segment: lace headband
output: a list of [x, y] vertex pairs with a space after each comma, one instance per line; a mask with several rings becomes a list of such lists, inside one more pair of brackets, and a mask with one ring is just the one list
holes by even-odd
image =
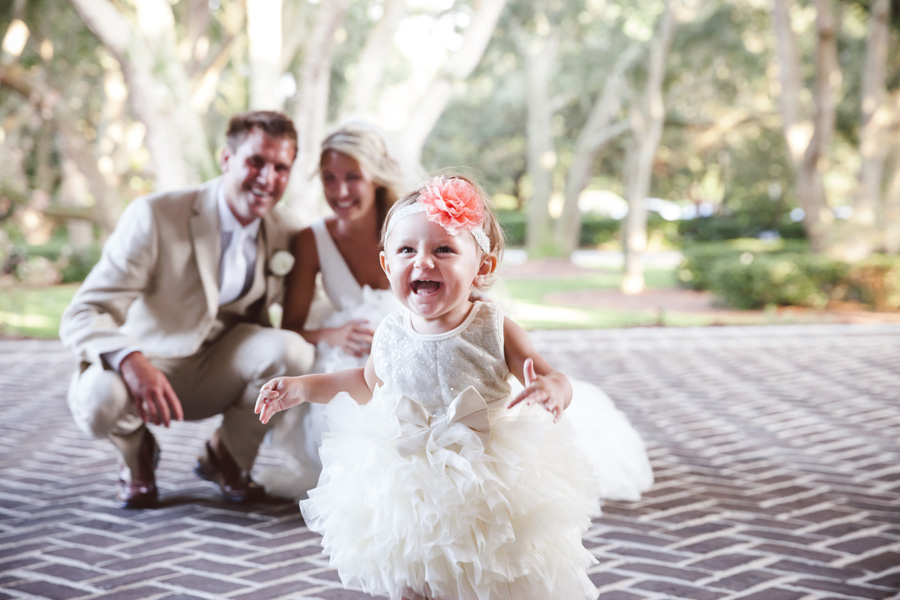
[[424, 212], [428, 220], [441, 226], [452, 235], [457, 235], [462, 231], [470, 232], [478, 245], [486, 254], [490, 252], [490, 241], [482, 226], [484, 215], [484, 205], [473, 185], [462, 179], [439, 176], [433, 179], [421, 192], [414, 203], [402, 207], [393, 214], [386, 230], [385, 239], [389, 235], [395, 223], [402, 219], [411, 215]]

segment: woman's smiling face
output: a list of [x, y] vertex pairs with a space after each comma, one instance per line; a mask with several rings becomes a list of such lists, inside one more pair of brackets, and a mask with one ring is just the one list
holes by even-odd
[[320, 173], [325, 197], [330, 207], [339, 219], [351, 220], [367, 214], [374, 209], [375, 205], [376, 192], [378, 187], [367, 171], [353, 158], [343, 153], [333, 150], [327, 150], [323, 156], [320, 166]]

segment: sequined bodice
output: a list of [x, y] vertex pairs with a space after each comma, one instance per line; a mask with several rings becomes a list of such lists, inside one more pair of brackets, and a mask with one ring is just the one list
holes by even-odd
[[420, 404], [433, 414], [441, 413], [457, 395], [470, 386], [474, 386], [488, 404], [508, 398], [510, 390], [508, 381], [509, 373], [503, 348], [502, 313], [495, 304], [476, 302], [466, 320], [452, 331], [436, 335], [424, 335], [414, 331], [405, 310], [391, 314], [383, 320], [375, 335], [372, 354], [375, 371], [392, 395], [403, 394]]

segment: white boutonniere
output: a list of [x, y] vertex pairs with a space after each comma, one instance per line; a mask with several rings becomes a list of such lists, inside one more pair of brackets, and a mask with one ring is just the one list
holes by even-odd
[[291, 270], [294, 264], [295, 260], [293, 256], [290, 252], [283, 250], [279, 250], [272, 255], [269, 262], [269, 268], [271, 273], [276, 276], [282, 277], [288, 274]]

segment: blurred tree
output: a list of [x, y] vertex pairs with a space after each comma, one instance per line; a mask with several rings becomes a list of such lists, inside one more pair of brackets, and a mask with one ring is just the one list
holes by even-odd
[[642, 257], [647, 245], [647, 207], [646, 202], [650, 189], [653, 164], [662, 134], [666, 113], [663, 88], [667, 59], [677, 21], [677, 11], [684, 11], [683, 7], [673, 7], [673, 3], [682, 0], [665, 0], [655, 33], [650, 47], [646, 81], [642, 99], [633, 103], [630, 111], [632, 139], [625, 175], [625, 197], [630, 208], [624, 225], [625, 272], [620, 287], [625, 294], [636, 294], [642, 292], [645, 286], [642, 261]]
[[[808, 91], [812, 101], [811, 117], [803, 118], [802, 93], [806, 88], [798, 40], [803, 33], [804, 10], [788, 0], [773, 0], [773, 21], [778, 42], [780, 101], [784, 135], [796, 168], [796, 193], [804, 214], [803, 221], [813, 250], [847, 260], [858, 260], [876, 251], [897, 252], [900, 248], [900, 230], [895, 223], [900, 211], [900, 180], [895, 185], [885, 176], [888, 160], [897, 165], [899, 146], [896, 133], [900, 127], [900, 92], [897, 88], [898, 66], [894, 60], [892, 75], [887, 69], [891, 43], [890, 4], [887, 0], [875, 0], [865, 5], [869, 16], [862, 15], [854, 2], [836, 4], [841, 18], [835, 16], [832, 0], [814, 0], [815, 22], [813, 48], [815, 71]], [[855, 184], [829, 185], [841, 168], [835, 156], [848, 155], [857, 166]], [[854, 68], [849, 64], [842, 69], [839, 51], [841, 43], [849, 48], [855, 37], [865, 39], [864, 50], [847, 54], [854, 57], [861, 55]], [[837, 120], [847, 105], [855, 105], [858, 118], [842, 123]], [[835, 219], [835, 207], [848, 206], [853, 214], [847, 219]], [[860, 71], [858, 84], [844, 82], [844, 72]], [[858, 143], [858, 148], [848, 149], [847, 143]], [[889, 76], [893, 81], [893, 91], [888, 91]]]
[[[145, 142], [150, 154], [156, 189], [170, 189], [201, 181], [216, 174], [215, 159], [211, 154], [203, 121], [193, 107], [192, 89], [188, 66], [193, 57], [184, 60], [178, 53], [179, 45], [172, 5], [166, 0], [138, 0], [132, 12], [105, 0], [71, 0], [85, 23], [118, 62], [128, 88], [128, 100], [133, 112], [146, 129]], [[188, 10], [195, 9], [200, 3], [186, 3]]]
[[[577, 243], [583, 194], [606, 190], [634, 200], [627, 240], [639, 258], [646, 196], [688, 201], [777, 229], [798, 201], [824, 224], [816, 230], [829, 252], [900, 251], [900, 56], [896, 49], [900, 24], [896, 0], [774, 0], [748, 2], [672, 0], [679, 22], [664, 53], [663, 0], [638, 5], [624, 0], [337, 0], [331, 1], [237, 0], [13, 0], [0, 4], [0, 149], [0, 217], [9, 238], [37, 240], [67, 221], [72, 241], [81, 244], [96, 230], [110, 230], [124, 204], [138, 194], [212, 177], [226, 119], [243, 108], [281, 108], [296, 118], [303, 139], [289, 199], [310, 219], [321, 209], [319, 186], [310, 182], [325, 125], [360, 116], [383, 126], [408, 164], [467, 169], [486, 185], [503, 208], [528, 210], [531, 255], [568, 255]], [[851, 219], [833, 218], [835, 209], [854, 208]], [[679, 16], [684, 6], [696, 11], [690, 19]], [[627, 287], [641, 288], [633, 270]]]

